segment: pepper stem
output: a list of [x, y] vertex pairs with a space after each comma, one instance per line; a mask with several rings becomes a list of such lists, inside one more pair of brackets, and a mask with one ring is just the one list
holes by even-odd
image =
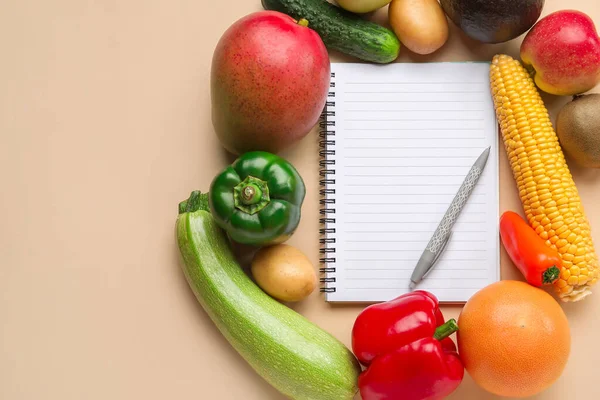
[[240, 197], [241, 202], [246, 205], [250, 205], [255, 204], [261, 201], [262, 197], [262, 191], [255, 183], [250, 183], [245, 186], [241, 188]]
[[242, 212], [252, 215], [258, 212], [268, 205], [270, 201], [269, 190], [267, 182], [252, 176], [248, 176], [233, 188], [233, 198], [235, 207]]
[[558, 279], [560, 275], [560, 271], [556, 266], [552, 266], [544, 271], [542, 274], [542, 280], [543, 284], [550, 284], [557, 280]]
[[188, 212], [194, 212], [199, 210], [208, 211], [210, 212], [210, 209], [208, 199], [208, 193], [201, 193], [201, 191], [192, 191], [189, 198], [179, 203], [179, 215]]
[[301, 19], [297, 22], [298, 24], [299, 25], [304, 27], [308, 27], [309, 25], [309, 21], [307, 19], [303, 18]]
[[459, 330], [459, 328], [457, 324], [455, 319], [450, 319], [442, 325], [438, 326], [436, 330], [433, 337], [435, 339], [440, 341], [448, 337], [455, 332]]

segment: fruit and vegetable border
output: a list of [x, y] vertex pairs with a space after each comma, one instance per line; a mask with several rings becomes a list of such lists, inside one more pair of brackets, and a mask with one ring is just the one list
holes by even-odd
[[[465, 368], [477, 384], [493, 394], [510, 397], [528, 397], [546, 390], [560, 377], [570, 354], [569, 323], [557, 300], [576, 302], [590, 295], [599, 275], [598, 259], [592, 245], [591, 228], [562, 150], [583, 167], [600, 168], [600, 95], [585, 94], [600, 82], [600, 41], [592, 19], [581, 11], [561, 10], [540, 19], [544, 0], [512, 0], [503, 2], [464, 0], [338, 0], [338, 6], [323, 0], [261, 0], [265, 10], [241, 18], [224, 33], [214, 52], [211, 75], [212, 121], [223, 147], [240, 157], [215, 177], [208, 191], [194, 191], [179, 206], [176, 237], [183, 260], [183, 271], [195, 296], [221, 333], [259, 375], [290, 399], [333, 400], [352, 399], [359, 390], [363, 400], [397, 399], [408, 400], [443, 399], [462, 383]], [[465, 305], [457, 321], [444, 319], [435, 295], [419, 290], [363, 309], [353, 325], [351, 349], [283, 303], [304, 300], [318, 285], [319, 279], [311, 262], [300, 250], [284, 243], [296, 232], [305, 195], [304, 181], [292, 164], [275, 154], [297, 143], [313, 129], [325, 107], [330, 77], [329, 48], [364, 61], [383, 64], [395, 61], [404, 46], [413, 53], [430, 54], [443, 47], [449, 36], [448, 19], [472, 38], [483, 43], [503, 43], [527, 32], [520, 48], [520, 60], [500, 53], [490, 62], [490, 88], [503, 140], [526, 218], [510, 210], [499, 218], [500, 238], [512, 262], [522, 272], [525, 282], [501, 281], [480, 290]], [[576, 97], [559, 112], [555, 131], [538, 90], [556, 95]], [[260, 248], [251, 264], [251, 277], [241, 268], [231, 249], [231, 241]], [[360, 15], [388, 5], [390, 30]], [[552, 284], [556, 298], [539, 288]], [[456, 332], [456, 343], [449, 337]]]

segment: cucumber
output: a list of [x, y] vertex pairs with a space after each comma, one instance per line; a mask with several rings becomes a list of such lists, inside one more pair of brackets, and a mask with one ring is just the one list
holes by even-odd
[[377, 63], [388, 63], [394, 61], [398, 56], [400, 49], [400, 42], [394, 32], [373, 22], [367, 21], [358, 16], [331, 4], [325, 0], [262, 0], [262, 4], [265, 9], [277, 11], [287, 14], [296, 20], [305, 19], [309, 21], [309, 26], [319, 34], [327, 47], [364, 60]]
[[187, 280], [196, 297], [213, 322], [229, 342], [256, 371], [273, 386], [289, 398], [303, 400], [351, 400], [357, 391], [357, 380], [360, 369], [358, 362], [349, 349], [335, 338], [292, 310], [265, 294], [242, 270], [234, 257], [225, 233], [217, 225], [210, 213], [201, 209], [189, 212], [192, 201], [182, 203], [176, 226], [178, 245], [184, 261], [183, 270]]

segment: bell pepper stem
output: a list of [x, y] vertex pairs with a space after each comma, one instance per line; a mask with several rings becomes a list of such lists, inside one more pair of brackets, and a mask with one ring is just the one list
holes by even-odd
[[234, 204], [237, 209], [245, 213], [252, 215], [258, 212], [268, 205], [270, 201], [269, 188], [267, 182], [261, 179], [252, 176], [248, 176], [233, 188], [233, 194]]
[[246, 205], [250, 205], [255, 204], [261, 201], [262, 197], [262, 191], [257, 185], [253, 183], [249, 183], [242, 188], [240, 192], [241, 202]]
[[450, 319], [442, 325], [438, 326], [436, 330], [433, 337], [437, 340], [441, 341], [442, 340], [448, 337], [459, 329], [455, 319]]
[[179, 203], [179, 215], [188, 212], [194, 212], [199, 210], [208, 211], [210, 212], [210, 209], [208, 199], [208, 193], [201, 193], [201, 191], [192, 191], [189, 198]]
[[560, 271], [556, 266], [552, 266], [543, 272], [542, 276], [542, 280], [543, 284], [550, 284], [557, 280], [558, 279], [560, 275]]

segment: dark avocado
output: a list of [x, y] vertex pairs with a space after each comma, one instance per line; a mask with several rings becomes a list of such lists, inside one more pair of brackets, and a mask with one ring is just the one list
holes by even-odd
[[470, 37], [483, 43], [500, 43], [516, 38], [531, 28], [539, 18], [544, 5], [544, 0], [440, 0], [441, 5], [448, 17]]

